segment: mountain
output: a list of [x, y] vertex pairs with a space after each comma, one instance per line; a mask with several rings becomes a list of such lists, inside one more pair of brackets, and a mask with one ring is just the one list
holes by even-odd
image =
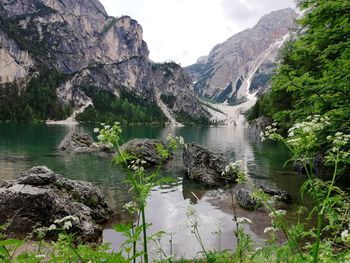
[[210, 51], [209, 55], [198, 59], [198, 62], [186, 68], [187, 72], [195, 79], [194, 89], [200, 96], [218, 102], [236, 103], [245, 100], [247, 96], [247, 88], [253, 93], [261, 92], [265, 89], [274, 69], [278, 51], [284, 40], [288, 37], [288, 32], [294, 25], [297, 14], [292, 8], [282, 9], [283, 10], [274, 11], [262, 17], [254, 27], [243, 31], [231, 37], [223, 43], [217, 45]]
[[[68, 117], [74, 109], [89, 109], [80, 119], [87, 121], [99, 121], [99, 116], [109, 116], [111, 121], [122, 118], [126, 121], [161, 121], [166, 119], [158, 105], [157, 95], [163, 91], [176, 97], [177, 108], [168, 109], [176, 118], [178, 108], [196, 119], [208, 118], [208, 113], [204, 110], [191, 89], [191, 81], [182, 70], [178, 68], [178, 78], [173, 79], [172, 89], [163, 88], [168, 84], [154, 67], [154, 63], [150, 61], [148, 46], [142, 38], [142, 27], [129, 16], [115, 17], [108, 16], [100, 2], [96, 0], [1, 0], [0, 5], [0, 101], [0, 120], [53, 119], [62, 119]], [[187, 97], [178, 99], [177, 94], [183, 90]], [[194, 107], [185, 106], [194, 102]], [[80, 111], [73, 116], [79, 117]], [[113, 105], [103, 105], [111, 102]], [[23, 117], [23, 107], [26, 111]]]

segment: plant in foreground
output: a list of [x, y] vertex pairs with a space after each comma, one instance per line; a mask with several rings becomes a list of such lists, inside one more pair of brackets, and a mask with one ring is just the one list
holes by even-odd
[[[130, 191], [132, 194], [134, 204], [138, 214], [138, 218], [142, 218], [137, 222], [141, 224], [134, 227], [132, 222], [128, 225], [120, 225], [116, 227], [116, 231], [120, 231], [129, 239], [123, 244], [128, 254], [130, 253], [130, 248], [124, 245], [129, 243], [133, 244], [133, 255], [131, 259], [135, 261], [136, 256], [143, 254], [144, 263], [148, 263], [148, 246], [147, 242], [150, 237], [147, 236], [147, 227], [150, 225], [146, 223], [145, 208], [147, 204], [147, 199], [155, 186], [169, 182], [169, 178], [160, 178], [159, 173], [160, 169], [165, 161], [169, 156], [170, 152], [176, 150], [178, 146], [184, 144], [183, 138], [170, 135], [167, 138], [167, 146], [165, 147], [161, 144], [156, 145], [158, 154], [162, 158], [156, 170], [148, 174], [146, 172], [144, 168], [146, 162], [128, 154], [120, 150], [120, 144], [122, 141], [122, 130], [119, 123], [115, 122], [113, 126], [102, 124], [101, 128], [95, 128], [94, 132], [99, 133], [98, 140], [116, 149], [117, 155], [114, 159], [116, 162], [124, 164], [127, 168], [127, 177], [126, 182], [131, 186]], [[143, 249], [142, 253], [138, 253], [136, 250], [136, 243], [139, 239], [142, 231]], [[154, 236], [160, 236], [157, 232]]]
[[[349, 196], [334, 184], [341, 170], [340, 167], [350, 163], [350, 154], [349, 145], [350, 135], [339, 132], [332, 136], [326, 137], [333, 145], [331, 149], [324, 154], [325, 161], [324, 164], [333, 167], [333, 173], [330, 181], [323, 181], [317, 177], [315, 163], [315, 157], [322, 153], [322, 149], [320, 139], [322, 131], [330, 124], [329, 118], [325, 116], [316, 115], [308, 117], [305, 121], [296, 124], [289, 129], [287, 139], [277, 133], [277, 122], [265, 128], [267, 129], [261, 135], [263, 140], [266, 138], [284, 143], [293, 155], [292, 160], [300, 162], [304, 169], [307, 178], [300, 190], [302, 195], [308, 193], [313, 199], [315, 204], [309, 215], [310, 219], [315, 213], [317, 222], [316, 227], [302, 233], [302, 237], [313, 240], [311, 244], [303, 249], [311, 249], [313, 262], [318, 262], [325, 253], [320, 253], [321, 241], [322, 239], [322, 252], [339, 243], [333, 236], [339, 236], [344, 227], [348, 227], [349, 205]], [[287, 236], [289, 243], [293, 237], [292, 231], [288, 231]], [[342, 238], [344, 248], [349, 248]], [[299, 245], [294, 241], [294, 245]]]

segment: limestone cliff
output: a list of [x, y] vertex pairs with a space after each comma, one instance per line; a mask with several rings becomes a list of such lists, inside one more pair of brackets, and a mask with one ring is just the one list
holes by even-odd
[[156, 89], [161, 99], [165, 104], [169, 110], [175, 117], [178, 121], [186, 123], [192, 119], [202, 120], [202, 121], [210, 117], [210, 115], [202, 106], [202, 105], [193, 92], [192, 80], [178, 64], [174, 63], [164, 63], [162, 64], [154, 64], [152, 68], [153, 68], [154, 81]]
[[[126, 90], [135, 96], [151, 103], [156, 104], [156, 95], [164, 86], [169, 84], [158, 76], [154, 77], [147, 44], [142, 40], [142, 28], [137, 21], [127, 16], [117, 18], [108, 16], [104, 8], [98, 0], [0, 0], [0, 84], [15, 83], [24, 92], [32, 80], [45, 72], [54, 70], [62, 73], [63, 77], [57, 80], [56, 94], [58, 102], [63, 105], [70, 105], [75, 109], [91, 102], [91, 98], [87, 96], [84, 88], [88, 87], [108, 92], [112, 96], [119, 96], [122, 90]], [[188, 85], [181, 85], [176, 88], [184, 88], [188, 96], [177, 103], [177, 106], [191, 115], [203, 109]], [[58, 118], [48, 114], [48, 118]], [[34, 106], [30, 105], [30, 111]], [[187, 106], [193, 103], [192, 107]], [[183, 107], [179, 104], [183, 102]]]
[[196, 64], [187, 67], [187, 71], [194, 77], [195, 81], [194, 89], [200, 95], [218, 102], [229, 102], [233, 103], [245, 98], [247, 89], [257, 91], [266, 88], [266, 81], [273, 70], [277, 52], [287, 35], [289, 30], [294, 26], [294, 22], [297, 15], [293, 9], [288, 8], [272, 12], [262, 17], [259, 21], [253, 28], [245, 30], [233, 36], [224, 42], [214, 47], [206, 57], [201, 57]]

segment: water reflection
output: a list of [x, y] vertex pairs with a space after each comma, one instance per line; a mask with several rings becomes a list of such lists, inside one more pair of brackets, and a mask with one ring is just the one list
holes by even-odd
[[[127, 220], [126, 216], [122, 211], [122, 206], [130, 200], [127, 186], [124, 182], [124, 172], [122, 168], [111, 163], [109, 156], [97, 154], [63, 154], [56, 151], [57, 146], [67, 133], [73, 130], [79, 132], [87, 132], [94, 136], [92, 132], [94, 126], [24, 125], [8, 125], [0, 124], [0, 179], [13, 179], [22, 171], [36, 165], [45, 165], [67, 178], [90, 181], [98, 185], [102, 190], [115, 213], [104, 232], [104, 241], [112, 243], [113, 248], [118, 248], [124, 239], [112, 229], [112, 225]], [[215, 233], [220, 228], [222, 232], [220, 248], [234, 249], [236, 241], [233, 234], [234, 228], [230, 193], [225, 189], [208, 189], [198, 184], [183, 179], [182, 151], [174, 154], [174, 160], [165, 166], [160, 175], [175, 178], [175, 183], [166, 187], [158, 187], [153, 190], [147, 208], [147, 220], [153, 224], [148, 232], [163, 230], [169, 233], [174, 232], [173, 243], [173, 249], [180, 256], [194, 257], [200, 249], [189, 228], [186, 213], [187, 207], [191, 204], [196, 208], [201, 232], [205, 244], [208, 249], [214, 249], [218, 247], [218, 237]], [[296, 177], [295, 173], [283, 168], [283, 163], [289, 158], [289, 154], [282, 146], [269, 143], [261, 143], [248, 135], [244, 127], [210, 128], [186, 127], [126, 127], [123, 132], [124, 140], [131, 138], [157, 138], [165, 140], [169, 133], [184, 137], [186, 143], [196, 142], [211, 150], [223, 153], [231, 161], [242, 160], [244, 168], [252, 179], [260, 183], [273, 185], [291, 193], [294, 200], [298, 201], [298, 189], [304, 178]], [[260, 242], [264, 238], [263, 229], [270, 224], [269, 218], [263, 212], [252, 212], [237, 208], [237, 214], [251, 219], [254, 223], [246, 227], [246, 231], [256, 240]], [[294, 211], [295, 205], [288, 209]], [[167, 240], [163, 241], [168, 244]]]

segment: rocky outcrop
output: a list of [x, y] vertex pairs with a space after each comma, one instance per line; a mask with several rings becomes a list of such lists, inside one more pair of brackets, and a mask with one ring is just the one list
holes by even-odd
[[90, 135], [86, 134], [79, 134], [74, 132], [70, 132], [61, 142], [58, 147], [58, 151], [69, 152], [79, 153], [90, 152], [98, 152], [102, 151], [107, 152], [111, 152], [112, 150], [108, 147], [105, 145], [101, 143], [97, 143], [92, 139]]
[[106, 91], [112, 96], [121, 96], [122, 91], [127, 91], [129, 95], [150, 103], [156, 103], [156, 95], [164, 89], [169, 91], [168, 86], [174, 87], [178, 90], [170, 94], [179, 94], [183, 88], [183, 94], [176, 104], [176, 110], [180, 110], [190, 116], [201, 116], [206, 113], [190, 88], [187, 78], [185, 86], [180, 80], [181, 76], [175, 80], [175, 85], [167, 83], [167, 77], [153, 72], [147, 45], [142, 38], [142, 27], [138, 22], [128, 16], [116, 17], [109, 17], [99, 0], [79, 0], [75, 1], [67, 0], [54, 1], [50, 0], [5, 0], [0, 2], [0, 84], [16, 82], [20, 90], [25, 90], [29, 81], [39, 75], [43, 77], [53, 70], [64, 74], [57, 85], [57, 95], [59, 104], [62, 108], [72, 106], [76, 109], [88, 104], [94, 99], [87, 96], [86, 88]]
[[[257, 187], [259, 189], [270, 196], [271, 196], [271, 205], [275, 207], [276, 208], [280, 208], [284, 206], [286, 205], [284, 204], [290, 204], [292, 203], [292, 199], [291, 195], [287, 192], [283, 190], [275, 188], [270, 186], [261, 185]], [[252, 210], [260, 208], [263, 204], [252, 197], [252, 190], [248, 188], [240, 188], [236, 193], [236, 199], [239, 206], [245, 209]]]
[[204, 97], [210, 98], [218, 102], [224, 102], [233, 103], [246, 98], [247, 89], [254, 93], [266, 87], [271, 74], [275, 66], [277, 52], [285, 39], [290, 28], [294, 27], [294, 21], [297, 16], [296, 12], [292, 9], [288, 8], [272, 12], [262, 17], [259, 21], [253, 28], [245, 30], [233, 36], [224, 42], [216, 46], [212, 49], [207, 57], [202, 57], [194, 65], [187, 67], [188, 72], [194, 77], [195, 81], [194, 87], [196, 92]]
[[139, 139], [133, 139], [124, 144], [120, 148], [121, 152], [127, 153], [128, 155], [132, 157], [130, 161], [133, 160], [138, 159], [145, 162], [144, 166], [153, 166], [161, 164], [164, 161], [168, 161], [174, 156], [170, 153], [168, 157], [164, 160], [161, 156], [157, 149], [157, 145], [162, 145], [165, 150], [166, 146], [162, 141], [154, 139], [143, 139], [137, 138]]
[[[99, 189], [88, 182], [68, 180], [44, 166], [38, 166], [21, 173], [17, 180], [0, 182], [0, 225], [7, 224], [6, 231], [10, 236], [18, 236], [22, 237], [38, 228], [44, 227], [48, 227], [53, 224], [55, 220], [59, 220], [67, 216], [75, 216], [78, 220], [72, 222], [72, 226], [68, 231], [76, 234], [77, 238], [81, 241], [97, 241], [101, 238], [102, 231], [97, 224], [106, 221], [112, 213], [111, 210], [105, 201]], [[47, 235], [54, 236], [54, 232]]]
[[191, 179], [199, 182], [205, 185], [210, 186], [215, 186], [224, 185], [228, 183], [234, 183], [236, 178], [236, 174], [230, 171], [225, 172], [225, 168], [229, 163], [227, 159], [223, 155], [223, 154], [212, 152], [199, 145], [195, 143], [187, 144], [186, 145], [183, 150], [183, 159], [185, 174]]
[[153, 64], [152, 69], [153, 69], [154, 83], [156, 89], [160, 96], [160, 98], [165, 104], [170, 111], [174, 114], [177, 119], [181, 122], [181, 115], [186, 114], [194, 119], [205, 118], [209, 119], [210, 115], [203, 107], [201, 102], [198, 100], [193, 91], [192, 80], [184, 70], [178, 64], [169, 62], [170, 63], [161, 63]]
[[248, 129], [249, 133], [254, 134], [252, 135], [258, 136], [262, 133], [260, 132], [264, 132], [266, 127], [272, 125], [272, 119], [268, 117], [263, 117], [265, 116], [261, 117], [260, 117], [252, 121], [249, 125]]

